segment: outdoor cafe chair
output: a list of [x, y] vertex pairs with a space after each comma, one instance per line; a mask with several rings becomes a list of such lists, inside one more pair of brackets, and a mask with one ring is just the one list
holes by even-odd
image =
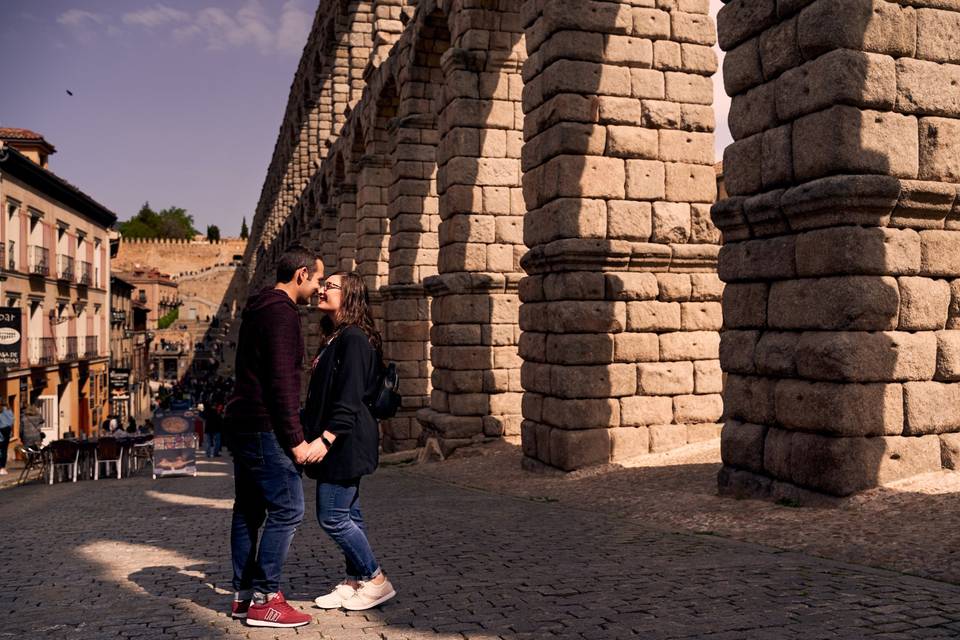
[[106, 465], [106, 471], [109, 472], [109, 466], [113, 464], [118, 479], [122, 478], [122, 460], [123, 446], [116, 438], [108, 437], [103, 437], [98, 439], [94, 453], [94, 480], [99, 480], [100, 465]]
[[49, 476], [49, 484], [53, 484], [58, 471], [63, 468], [67, 469], [73, 482], [77, 482], [77, 477], [79, 462], [80, 447], [77, 442], [64, 440], [58, 440], [51, 443], [44, 448], [45, 462]]
[[130, 457], [130, 461], [132, 473], [136, 473], [145, 467], [148, 463], [152, 464], [153, 450], [152, 437], [148, 438], [138, 437], [133, 444]]
[[17, 480], [17, 484], [21, 484], [29, 477], [29, 473], [34, 470], [40, 470], [42, 477], [43, 469], [43, 453], [40, 448], [30, 445], [18, 444], [16, 450], [23, 458], [25, 462], [24, 466]]

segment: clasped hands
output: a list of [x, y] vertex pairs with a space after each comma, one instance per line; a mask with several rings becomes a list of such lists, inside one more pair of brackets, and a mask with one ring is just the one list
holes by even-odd
[[329, 432], [324, 432], [323, 436], [316, 439], [310, 442], [304, 441], [291, 449], [292, 454], [295, 462], [300, 465], [313, 464], [320, 462], [326, 454], [328, 449], [323, 440], [324, 437], [332, 443], [337, 437]]

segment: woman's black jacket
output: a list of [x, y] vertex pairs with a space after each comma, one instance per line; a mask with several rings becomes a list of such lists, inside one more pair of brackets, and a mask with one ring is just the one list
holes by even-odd
[[379, 441], [378, 424], [368, 408], [368, 401], [375, 393], [382, 364], [381, 356], [358, 327], [350, 326], [341, 331], [323, 350], [312, 374], [302, 421], [306, 438], [310, 440], [320, 437], [324, 430], [337, 435], [331, 448], [320, 463], [307, 466], [305, 470], [307, 475], [322, 482], [347, 482], [371, 473], [378, 467]]

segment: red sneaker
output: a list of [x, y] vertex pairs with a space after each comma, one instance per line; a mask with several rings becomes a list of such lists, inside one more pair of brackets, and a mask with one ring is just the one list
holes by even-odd
[[287, 603], [282, 593], [278, 592], [273, 598], [262, 604], [254, 602], [250, 604], [247, 613], [246, 621], [249, 626], [272, 627], [280, 627], [284, 628], [304, 626], [312, 622], [312, 616], [298, 611]]
[[233, 600], [231, 616], [236, 619], [243, 619], [247, 618], [249, 608], [251, 604], [250, 598], [245, 600]]

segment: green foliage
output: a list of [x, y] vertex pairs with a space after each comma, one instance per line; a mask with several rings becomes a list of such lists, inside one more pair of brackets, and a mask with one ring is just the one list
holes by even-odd
[[206, 230], [207, 240], [211, 243], [220, 242], [220, 231], [217, 225], [208, 225]]
[[160, 318], [158, 322], [158, 329], [166, 329], [170, 327], [178, 318], [179, 314], [179, 307], [176, 307]]
[[245, 217], [243, 217], [240, 233], [240, 239], [247, 240], [249, 236], [249, 230], [246, 221]]
[[187, 214], [186, 210], [178, 207], [169, 207], [158, 212], [154, 211], [147, 201], [135, 216], [128, 221], [120, 223], [119, 229], [125, 238], [150, 238], [191, 239], [198, 233], [193, 225], [194, 221], [192, 216]]

